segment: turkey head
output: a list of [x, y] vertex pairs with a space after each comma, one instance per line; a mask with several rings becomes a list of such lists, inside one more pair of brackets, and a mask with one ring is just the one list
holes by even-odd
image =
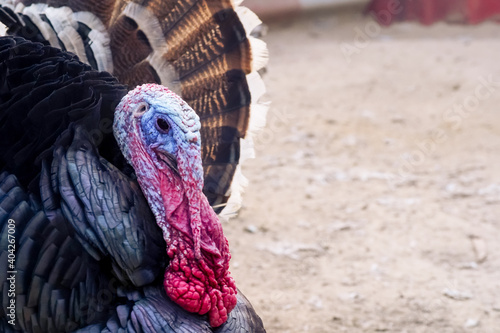
[[208, 315], [211, 326], [216, 327], [226, 322], [228, 313], [236, 306], [236, 287], [228, 270], [230, 257], [227, 241], [223, 234], [221, 223], [202, 192], [203, 184], [203, 171], [200, 152], [200, 123], [199, 118], [186, 102], [165, 87], [154, 84], [147, 84], [138, 87], [127, 94], [116, 108], [113, 128], [115, 137], [125, 158], [133, 166], [140, 186], [163, 233], [167, 246], [166, 250], [170, 260], [164, 275], [164, 289], [170, 298], [187, 311]]

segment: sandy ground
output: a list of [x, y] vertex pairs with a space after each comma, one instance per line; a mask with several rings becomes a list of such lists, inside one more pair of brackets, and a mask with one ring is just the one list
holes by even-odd
[[244, 171], [250, 182], [244, 197], [244, 205], [239, 217], [224, 225], [233, 254], [232, 271], [240, 288], [252, 302], [271, 332], [500, 332], [500, 53], [499, 26], [492, 23], [471, 27], [438, 24], [428, 28], [407, 22], [382, 29], [369, 19], [345, 12], [314, 15], [271, 25], [266, 39], [272, 56], [265, 79], [273, 105], [268, 117], [268, 125], [256, 141], [257, 158], [246, 163]]

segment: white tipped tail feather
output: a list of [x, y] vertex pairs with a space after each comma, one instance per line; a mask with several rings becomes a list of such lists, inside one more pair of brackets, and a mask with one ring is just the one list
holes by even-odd
[[255, 158], [255, 153], [253, 136], [266, 125], [266, 118], [270, 103], [260, 101], [266, 90], [264, 82], [258, 72], [267, 65], [269, 56], [267, 46], [265, 42], [251, 36], [252, 31], [262, 23], [255, 13], [245, 7], [239, 6], [242, 1], [237, 0], [233, 0], [233, 5], [244, 28], [252, 49], [252, 72], [246, 76], [249, 89], [251, 94], [250, 117], [248, 128], [245, 138], [240, 139], [240, 159], [229, 190], [230, 197], [225, 207], [218, 216], [227, 219], [235, 216], [241, 207], [242, 199], [242, 194], [248, 184], [248, 180], [243, 174], [241, 170], [242, 165], [248, 158]]
[[[193, 22], [205, 27], [213, 23], [210, 16], [212, 12], [204, 6], [190, 6], [178, 2], [171, 14], [170, 30], [163, 32], [165, 14], [158, 16], [154, 9], [159, 7], [138, 4], [127, 1], [118, 6], [105, 16], [102, 11], [94, 11], [90, 7], [81, 12], [71, 5], [55, 8], [50, 7], [45, 4], [34, 4], [26, 7], [20, 3], [16, 4], [14, 11], [28, 16], [38, 28], [42, 36], [54, 47], [61, 48], [76, 54], [83, 61], [89, 63], [101, 71], [106, 71], [114, 74], [124, 83], [132, 87], [135, 79], [134, 75], [150, 65], [155, 73], [137, 79], [150, 80], [153, 75], [157, 75], [161, 83], [179, 94], [189, 86], [188, 80], [192, 78], [194, 83], [206, 79], [205, 75], [219, 75], [218, 69], [227, 70], [227, 64], [222, 61], [218, 67], [209, 65], [207, 71], [193, 75], [189, 67], [199, 61], [209, 60], [218, 65], [218, 58], [210, 58], [212, 50], [217, 50], [226, 41], [211, 42], [212, 31], [204, 31], [202, 46], [190, 49], [175, 59], [174, 54], [186, 46], [183, 42], [197, 36], [197, 26]], [[222, 216], [230, 216], [235, 214], [241, 206], [241, 194], [247, 183], [241, 172], [241, 165], [247, 159], [255, 156], [252, 136], [265, 125], [266, 115], [269, 104], [260, 101], [265, 91], [265, 86], [258, 72], [266, 66], [268, 59], [267, 45], [261, 40], [252, 36], [262, 24], [261, 20], [249, 9], [240, 5], [242, 1], [232, 0], [233, 8], [245, 32], [246, 37], [251, 51], [251, 64], [247, 56], [244, 68], [238, 68], [248, 74], [246, 78], [251, 100], [249, 118], [244, 120], [248, 125], [244, 138], [240, 139], [240, 159], [228, 192], [229, 200], [220, 214]], [[116, 42], [118, 37], [129, 32], [119, 22], [125, 15], [138, 26], [134, 28], [145, 36], [152, 52], [134, 62], [134, 44], [126, 45]], [[206, 101], [195, 100], [201, 94], [197, 91], [190, 95], [199, 106], [211, 104], [210, 98]], [[183, 70], [184, 79], [179, 78], [179, 70]], [[185, 80], [186, 70], [191, 77]], [[4, 0], [2, 7], [10, 1]], [[225, 197], [218, 192], [219, 198]], [[237, 28], [240, 37], [241, 28]], [[213, 52], [225, 52], [221, 49]]]
[[[113, 72], [113, 64], [111, 50], [109, 45], [110, 41], [108, 33], [105, 27], [99, 18], [92, 13], [88, 12], [73, 12], [71, 8], [65, 6], [56, 8], [40, 3], [31, 5], [26, 7], [22, 3], [18, 3], [15, 7], [14, 11], [25, 15], [36, 25], [43, 37], [48, 41], [51, 46], [58, 48], [62, 47], [69, 52], [73, 53], [78, 56], [81, 61], [89, 63], [84, 43], [78, 30], [80, 22], [91, 29], [88, 38], [92, 41], [89, 45], [92, 51], [98, 70], [103, 71]], [[5, 35], [5, 32], [0, 34]]]
[[92, 42], [90, 46], [97, 64], [98, 70], [113, 73], [113, 64], [112, 55], [110, 47], [110, 39], [106, 28], [100, 19], [92, 13], [83, 11], [81, 12], [75, 12], [73, 16], [75, 20], [85, 25], [91, 29], [88, 36]]

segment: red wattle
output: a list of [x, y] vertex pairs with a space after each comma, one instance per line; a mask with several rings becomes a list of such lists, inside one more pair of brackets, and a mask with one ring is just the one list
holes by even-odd
[[[169, 207], [177, 207], [172, 211], [167, 212], [169, 222], [167, 226], [169, 233], [169, 238], [167, 242], [167, 254], [170, 259], [170, 263], [165, 272], [164, 279], [164, 287], [168, 296], [185, 310], [203, 315], [208, 314], [211, 327], [217, 327], [221, 325], [227, 320], [229, 312], [236, 306], [236, 287], [234, 281], [229, 272], [229, 266], [230, 256], [228, 243], [222, 232], [222, 225], [206, 199], [200, 191], [187, 191], [177, 196], [171, 194], [168, 199], [170, 203]], [[174, 200], [176, 204], [172, 205]]]
[[[182, 235], [176, 234], [171, 234], [171, 238], [178, 239], [169, 246], [168, 254], [171, 259], [170, 264], [165, 272], [164, 285], [167, 295], [185, 310], [203, 315], [208, 313], [209, 320], [211, 326], [217, 327], [223, 324], [227, 319], [227, 315], [236, 306], [236, 289], [234, 281], [230, 275], [228, 269], [222, 272], [213, 269], [213, 258], [202, 251], [202, 258], [198, 260], [195, 256], [190, 240], [185, 239]], [[218, 276], [221, 272], [222, 276]]]

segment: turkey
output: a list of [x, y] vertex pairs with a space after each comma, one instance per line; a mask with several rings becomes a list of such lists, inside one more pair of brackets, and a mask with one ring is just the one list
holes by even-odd
[[0, 20], [6, 27], [8, 36], [0, 37], [0, 217], [0, 293], [3, 297], [0, 312], [0, 332], [265, 332], [262, 322], [247, 299], [238, 291], [229, 271], [230, 251], [217, 213], [229, 214], [237, 208], [242, 179], [238, 168], [242, 160], [251, 155], [251, 132], [264, 123], [266, 105], [258, 102], [264, 90], [258, 71], [266, 65], [266, 44], [249, 34], [261, 23], [252, 12], [230, 0], [187, 0], [181, 1], [133, 0], [80, 1], [76, 0], [8, 1], [0, 1]]

